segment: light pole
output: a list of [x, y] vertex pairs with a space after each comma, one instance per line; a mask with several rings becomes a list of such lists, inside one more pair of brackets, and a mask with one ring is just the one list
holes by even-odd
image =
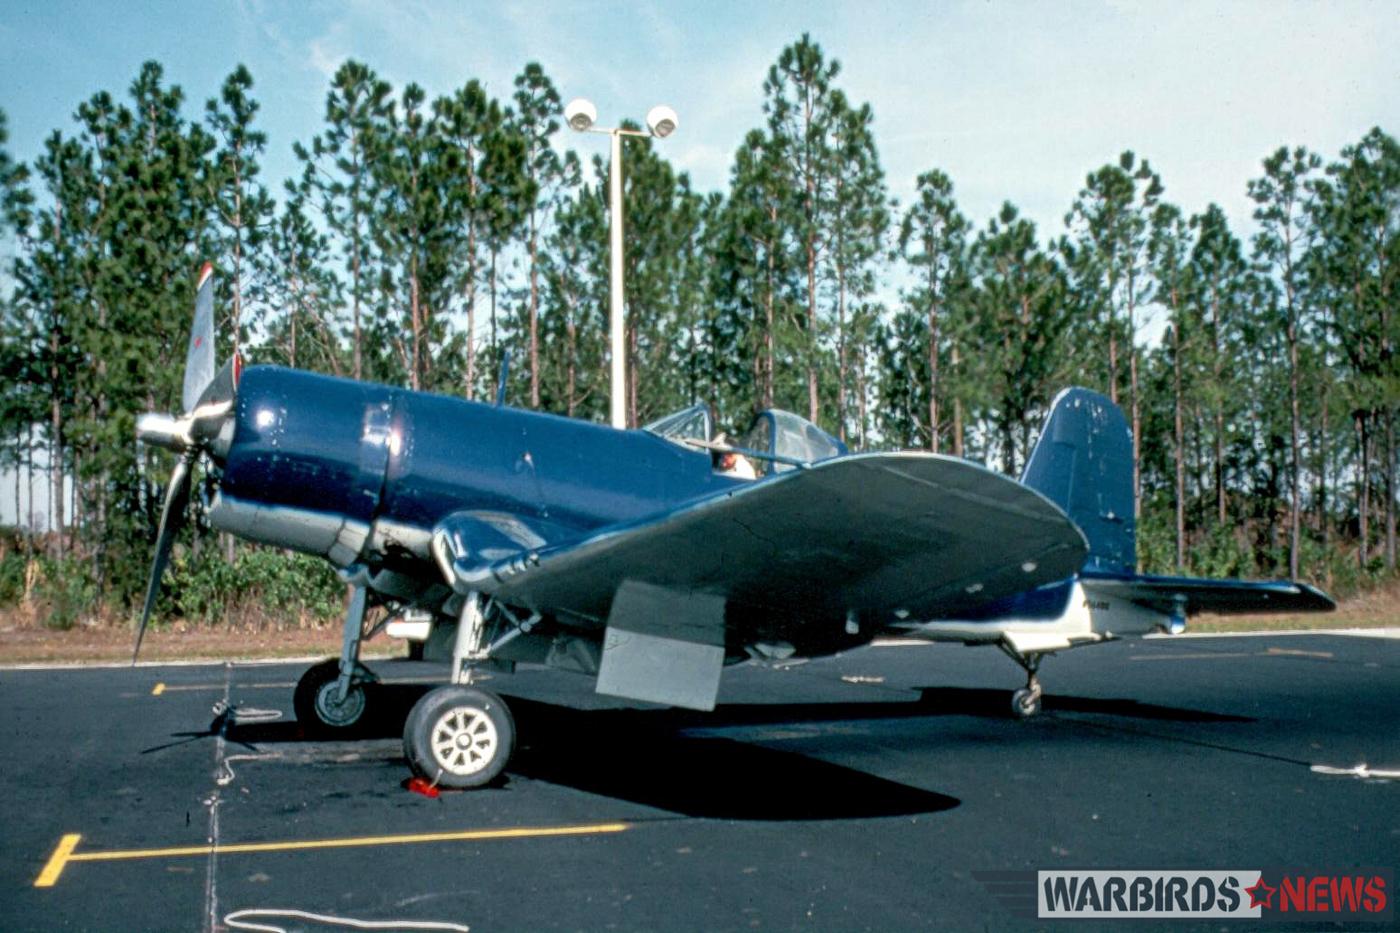
[[666, 138], [676, 129], [678, 118], [669, 106], [657, 105], [646, 114], [647, 131], [595, 126], [597, 115], [595, 105], [583, 98], [575, 98], [564, 109], [565, 121], [576, 131], [606, 134], [611, 136], [610, 170], [610, 267], [611, 425], [620, 429], [626, 427], [625, 383], [626, 371], [623, 283], [623, 210], [621, 165], [623, 136]]

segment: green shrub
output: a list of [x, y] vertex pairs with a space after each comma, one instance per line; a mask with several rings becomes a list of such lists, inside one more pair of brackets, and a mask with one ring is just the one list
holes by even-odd
[[96, 588], [90, 576], [90, 569], [86, 562], [72, 558], [56, 560], [46, 557], [36, 557], [38, 571], [36, 575], [32, 597], [40, 612], [40, 618], [47, 627], [62, 630], [69, 630], [84, 616], [90, 617], [97, 614]]
[[0, 556], [0, 607], [12, 607], [18, 604], [24, 595], [25, 579], [27, 560], [24, 554], [16, 550], [11, 550]]
[[191, 621], [214, 623], [233, 615], [265, 617], [279, 623], [308, 619], [319, 623], [340, 616], [344, 602], [345, 586], [325, 560], [261, 546], [239, 545], [233, 562], [227, 561], [223, 550], [210, 540], [200, 550], [198, 559], [187, 553], [174, 559], [167, 582], [168, 602], [163, 601], [162, 613], [180, 615]]

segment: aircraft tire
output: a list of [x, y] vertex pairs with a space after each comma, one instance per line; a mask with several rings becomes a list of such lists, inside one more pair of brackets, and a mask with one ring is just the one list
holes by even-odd
[[1039, 713], [1041, 708], [1041, 695], [1039, 690], [1033, 690], [1026, 688], [1021, 688], [1014, 692], [1011, 705], [1013, 714], [1018, 719], [1030, 719]]
[[334, 703], [335, 686], [339, 676], [339, 660], [331, 658], [312, 666], [301, 677], [294, 691], [293, 705], [297, 721], [307, 735], [318, 737], [343, 737], [356, 734], [368, 720], [369, 694], [364, 684], [352, 684], [344, 704]]
[[496, 779], [506, 767], [514, 747], [515, 729], [513, 718], [506, 704], [495, 693], [468, 686], [448, 685], [436, 688], [421, 697], [409, 714], [404, 729], [404, 753], [414, 773], [436, 786], [457, 789], [481, 788]]

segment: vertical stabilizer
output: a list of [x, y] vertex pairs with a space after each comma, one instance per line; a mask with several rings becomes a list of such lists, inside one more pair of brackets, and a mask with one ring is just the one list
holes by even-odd
[[1103, 395], [1081, 388], [1068, 388], [1058, 395], [1020, 481], [1047, 497], [1063, 509], [1087, 537], [1090, 549], [1084, 568], [1103, 572], [1135, 573], [1136, 565], [1131, 432], [1119, 407]]

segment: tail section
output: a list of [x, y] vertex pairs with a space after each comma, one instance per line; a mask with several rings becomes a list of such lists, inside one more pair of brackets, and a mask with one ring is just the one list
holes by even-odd
[[1132, 574], [1136, 572], [1135, 526], [1132, 481], [1133, 472], [1131, 432], [1119, 407], [1103, 395], [1081, 388], [1068, 388], [1058, 395], [1021, 478], [1022, 484], [1036, 490], [1063, 509], [1085, 535], [1091, 548], [1084, 568], [1091, 571]]

